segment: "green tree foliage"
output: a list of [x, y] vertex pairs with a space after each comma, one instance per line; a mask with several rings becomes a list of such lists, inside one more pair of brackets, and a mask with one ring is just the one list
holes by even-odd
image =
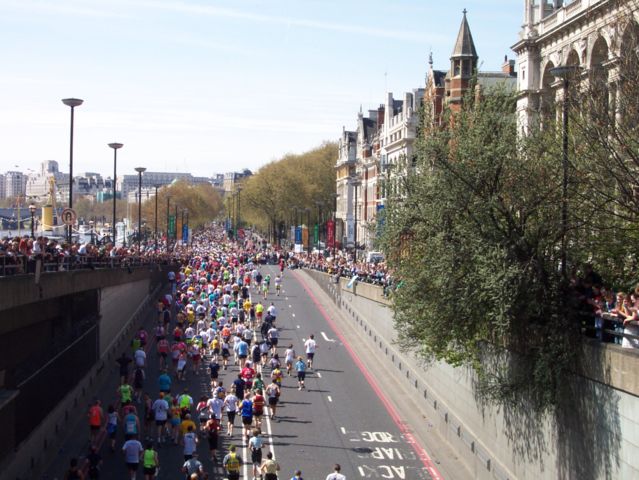
[[561, 158], [555, 131], [534, 132], [527, 138], [518, 138], [515, 113], [515, 94], [495, 89], [476, 102], [472, 97], [467, 98], [462, 111], [446, 121], [447, 128], [432, 128], [426, 121], [418, 145], [416, 167], [406, 175], [395, 176], [401, 185], [390, 186], [401, 196], [390, 198], [382, 243], [392, 267], [403, 282], [394, 297], [396, 326], [402, 345], [416, 351], [426, 358], [443, 359], [453, 364], [473, 366], [478, 374], [480, 392], [500, 401], [517, 401], [525, 397], [542, 407], [554, 404], [563, 377], [570, 365], [574, 348], [571, 344], [580, 332], [575, 310], [565, 302], [565, 290], [559, 270], [561, 237]]
[[[184, 210], [188, 211], [188, 220], [190, 228], [197, 228], [213, 221], [223, 209], [222, 198], [210, 183], [191, 185], [185, 181], [179, 181], [158, 190], [158, 229], [166, 232], [167, 216], [166, 206], [168, 195], [170, 199], [170, 214], [175, 216], [175, 207], [178, 206], [178, 215], [180, 219]], [[155, 199], [152, 197], [146, 200], [143, 195], [142, 214], [142, 221], [147, 223], [147, 228], [153, 228], [155, 219]], [[133, 223], [137, 222], [137, 207], [132, 214]]]
[[[255, 174], [242, 184], [241, 199], [241, 214], [242, 222], [254, 225], [265, 232], [277, 232], [280, 226], [290, 223], [293, 218], [293, 206], [303, 209], [308, 208], [312, 224], [317, 221], [317, 202], [322, 202], [325, 210], [332, 209], [335, 184], [334, 164], [337, 154], [337, 144], [328, 142], [310, 151], [297, 155], [289, 154], [260, 168]], [[306, 224], [306, 213], [303, 218]]]

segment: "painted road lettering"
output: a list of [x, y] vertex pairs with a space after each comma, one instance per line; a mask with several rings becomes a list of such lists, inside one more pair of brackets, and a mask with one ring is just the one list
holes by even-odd
[[362, 434], [362, 440], [365, 442], [390, 443], [398, 443], [398, 441], [391, 433], [387, 432], [375, 432], [363, 431]]

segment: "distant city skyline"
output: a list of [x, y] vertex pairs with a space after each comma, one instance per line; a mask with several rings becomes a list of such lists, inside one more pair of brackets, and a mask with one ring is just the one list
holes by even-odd
[[0, 122], [3, 137], [0, 171], [37, 169], [43, 160], [58, 160], [61, 171], [68, 171], [69, 141], [69, 108], [60, 103], [62, 98], [75, 97], [85, 100], [76, 110], [74, 172], [98, 172], [106, 177], [112, 174], [112, 152], [106, 144], [119, 141], [125, 145], [118, 153], [118, 174], [131, 174], [138, 165], [154, 171], [190, 172], [198, 177], [259, 167], [288, 153], [300, 153], [327, 141], [338, 141], [343, 126], [353, 129], [360, 106], [366, 111], [384, 103], [388, 91], [400, 99], [403, 93], [424, 85], [431, 50], [436, 68], [447, 69], [453, 43], [465, 8], [478, 50], [481, 70], [499, 70], [505, 55], [513, 56], [509, 46], [515, 43], [522, 18], [522, 3], [499, 0], [453, 0], [429, 5], [417, 0], [382, 1], [278, 0], [215, 1], [133, 0], [60, 0], [49, 3], [33, 0], [0, 0], [0, 23], [4, 40], [0, 47], [7, 68], [0, 79], [5, 96]]

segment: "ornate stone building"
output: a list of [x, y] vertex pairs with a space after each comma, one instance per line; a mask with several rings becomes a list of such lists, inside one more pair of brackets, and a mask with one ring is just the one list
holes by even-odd
[[594, 75], [607, 80], [610, 85], [609, 98], [613, 103], [617, 93], [617, 82], [619, 58], [628, 52], [624, 45], [635, 44], [638, 37], [639, 5], [638, 0], [574, 0], [568, 1], [524, 0], [524, 21], [519, 40], [512, 48], [518, 54], [518, 89], [520, 93], [518, 101], [518, 113], [521, 125], [524, 131], [538, 115], [554, 114], [551, 107], [563, 94], [562, 83], [550, 72], [555, 66], [581, 66], [581, 79], [585, 81]]

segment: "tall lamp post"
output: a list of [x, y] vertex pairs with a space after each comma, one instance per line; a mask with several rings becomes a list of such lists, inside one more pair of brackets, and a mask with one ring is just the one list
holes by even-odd
[[135, 170], [138, 174], [139, 178], [138, 193], [138, 256], [141, 251], [141, 232], [142, 232], [141, 228], [142, 224], [141, 217], [141, 199], [142, 173], [147, 169], [144, 167], [136, 167]]
[[337, 199], [341, 196], [337, 193], [334, 193], [333, 196], [334, 200], [333, 219], [333, 240], [332, 238], [333, 246], [333, 255], [332, 255], [335, 262], [336, 252], [336, 248], [337, 226], [336, 222], [337, 204]]
[[242, 187], [238, 185], [237, 190], [237, 221], [236, 225], [235, 238], [237, 239], [238, 230], [240, 229], [241, 217], [241, 209], [240, 198]]
[[167, 253], [168, 251], [169, 242], [169, 238], [170, 210], [170, 198], [172, 198], [168, 195], [167, 194], [166, 219], [166, 248]]
[[90, 222], [89, 220], [90, 232], [90, 242], [93, 246], [94, 242], [94, 226], [95, 224], [93, 220], [91, 220]]
[[322, 214], [321, 208], [324, 202], [320, 201], [316, 201], [317, 211], [317, 243], [316, 248], [320, 251], [321, 231], [320, 227], [321, 221], [321, 212]]
[[[73, 209], [73, 156], [74, 134], [74, 108], [83, 104], [83, 100], [75, 98], [62, 99], [63, 103], [71, 108], [70, 127], [70, 155], [69, 178], [69, 197], [68, 208]], [[70, 243], [72, 239], [72, 225], [68, 225], [68, 242]]]
[[567, 240], [568, 218], [568, 185], [569, 181], [568, 174], [569, 164], [568, 151], [569, 115], [568, 111], [569, 105], [568, 94], [569, 82], [573, 79], [580, 73], [581, 69], [580, 65], [566, 65], [553, 68], [549, 71], [552, 75], [563, 81], [563, 95], [562, 118], [563, 129], [562, 154], [562, 175], [563, 173], [562, 186], [561, 221], [561, 272], [562, 278], [566, 283], [567, 279], [567, 263], [566, 252]]
[[158, 232], [158, 191], [159, 185], [155, 184], [157, 185], [154, 185], [155, 191], [155, 226], [154, 239], [154, 252], [157, 252]]
[[307, 217], [306, 221], [307, 227], [307, 237], [306, 248], [308, 253], [310, 254], [310, 243], [311, 245], [310, 238], [310, 213], [311, 209], [310, 208], [306, 208], [303, 210], [305, 210]]
[[36, 207], [33, 203], [28, 206], [31, 216], [31, 239], [35, 239], [34, 221], [34, 217], [35, 213], [37, 207]]
[[114, 155], [113, 166], [114, 164], [113, 183], [113, 202], [112, 229], [114, 246], [116, 243], [117, 238], [116, 229], [116, 204], [117, 194], [116, 196], [117, 188], [117, 150], [123, 147], [123, 144], [119, 143], [109, 143], [108, 146], [113, 149]]
[[351, 179], [350, 183], [354, 188], [354, 257], [357, 261], [358, 252], [357, 247], [358, 227], [357, 222], [358, 224], [358, 187], [360, 187], [362, 183], [360, 179], [356, 175]]

